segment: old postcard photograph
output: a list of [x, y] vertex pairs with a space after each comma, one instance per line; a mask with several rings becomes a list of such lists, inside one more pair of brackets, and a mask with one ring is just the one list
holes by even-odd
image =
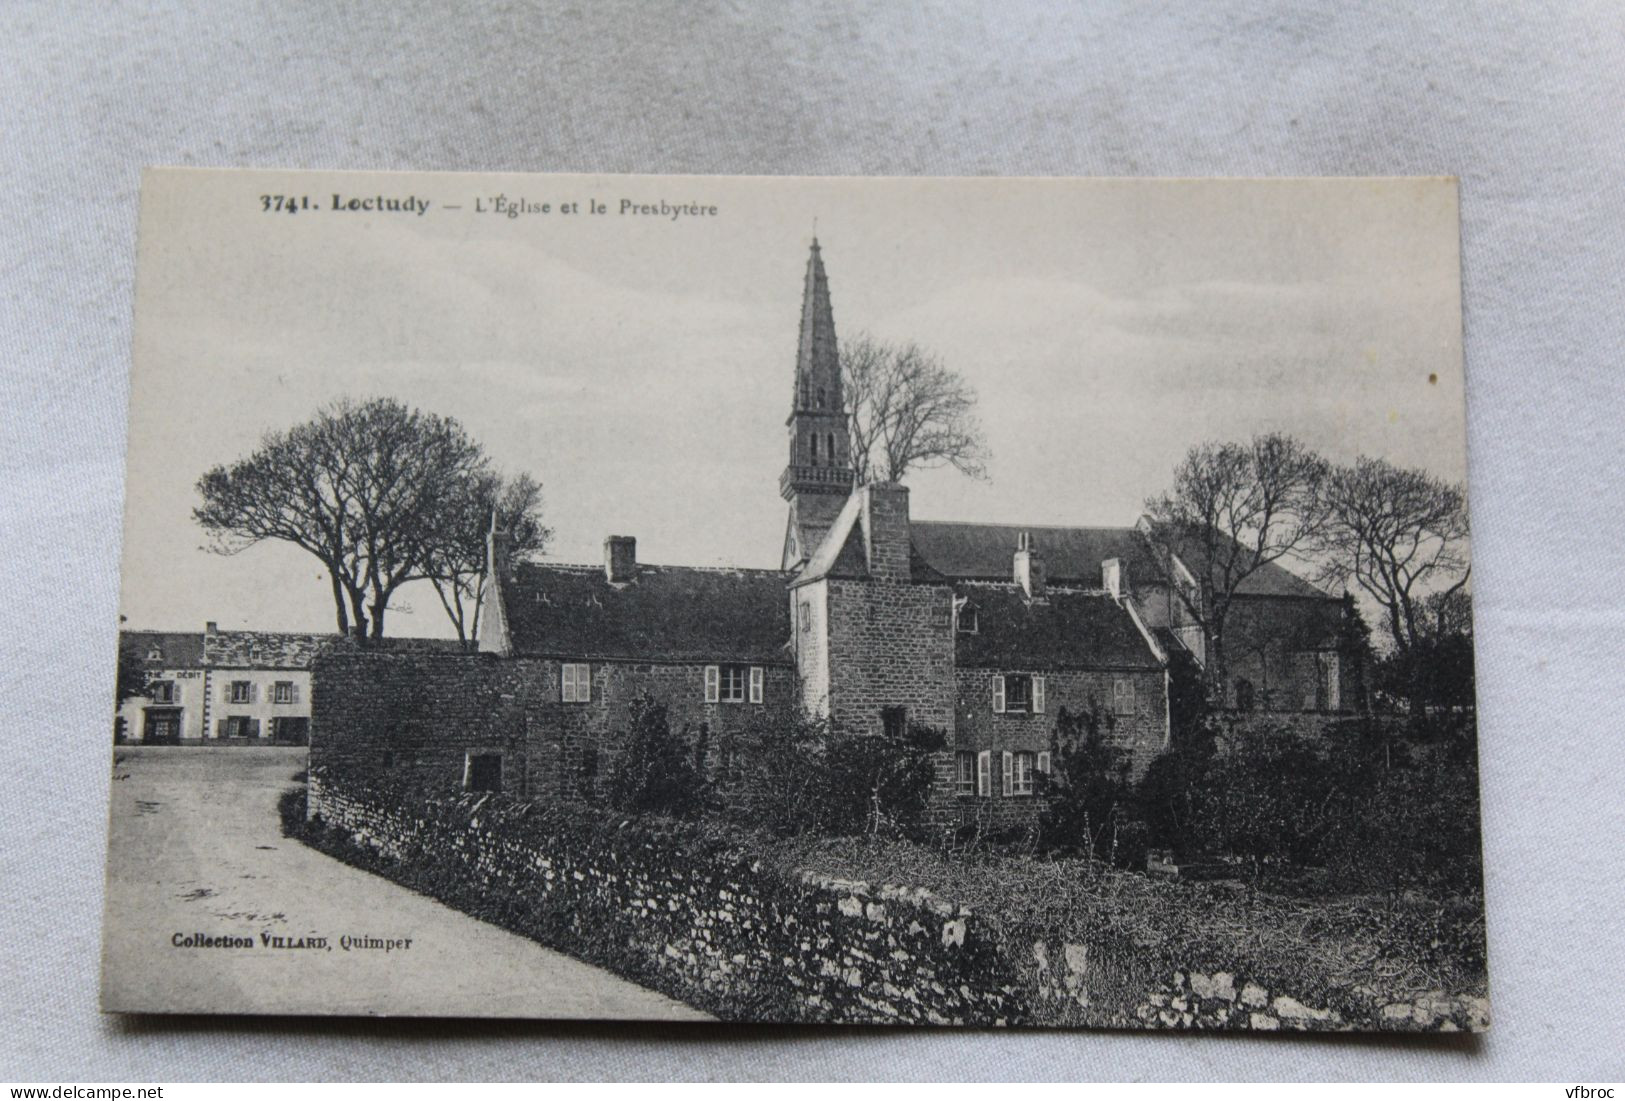
[[101, 998], [107, 1012], [384, 1015], [1260, 1031], [1482, 1031], [1490, 1024], [1480, 840], [1457, 188], [1451, 179], [1205, 180], [736, 178], [152, 169], [141, 188], [118, 655], [109, 654], [111, 792]]

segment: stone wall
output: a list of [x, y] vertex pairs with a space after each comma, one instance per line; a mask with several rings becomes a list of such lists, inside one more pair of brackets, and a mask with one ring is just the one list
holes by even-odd
[[[1057, 748], [1057, 725], [1062, 708], [1076, 716], [1092, 710], [1101, 714], [1108, 738], [1126, 753], [1132, 779], [1137, 780], [1166, 748], [1166, 677], [1162, 671], [1111, 672], [1076, 670], [1048, 670], [1045, 676], [1045, 711], [1041, 714], [992, 711], [992, 677], [1017, 670], [961, 668], [956, 673], [957, 707], [950, 748], [956, 752], [977, 753], [990, 750], [993, 763], [993, 790], [989, 796], [955, 796], [952, 808], [962, 822], [974, 822], [998, 831], [1033, 824], [1045, 807], [1040, 794], [1003, 796], [1000, 767], [1002, 752], [1054, 752]], [[1114, 681], [1126, 680], [1134, 685], [1134, 715], [1112, 715]]]
[[747, 853], [644, 824], [598, 829], [591, 815], [570, 815], [498, 797], [465, 796], [442, 800], [390, 799], [313, 768], [309, 806], [329, 849], [449, 903], [732, 1020], [1003, 1025], [1031, 1019], [1026, 993], [1013, 985], [1019, 970], [967, 910], [925, 892], [767, 870]]
[[954, 640], [952, 630], [952, 590], [946, 586], [831, 579], [827, 585], [829, 713], [837, 728], [851, 734], [881, 733], [881, 708], [905, 706], [910, 723], [927, 725], [951, 733], [954, 716]]
[[468, 754], [501, 754], [503, 790], [520, 796], [594, 799], [602, 793], [627, 730], [632, 700], [645, 693], [668, 708], [670, 727], [688, 742], [699, 766], [710, 774], [723, 765], [732, 738], [769, 710], [794, 706], [796, 685], [789, 666], [764, 666], [763, 704], [705, 702], [705, 666], [701, 663], [592, 662], [592, 691], [586, 703], [562, 701], [562, 664], [551, 659], [507, 659], [488, 654], [422, 653], [371, 653], [360, 651], [326, 653], [317, 659], [313, 681], [311, 765], [336, 765], [391, 775], [426, 793], [451, 793], [463, 789]]
[[632, 822], [574, 807], [486, 795], [430, 799], [337, 770], [313, 766], [310, 785], [313, 843], [435, 898], [731, 1020], [1278, 1030], [1480, 1030], [1489, 1024], [1486, 1001], [1439, 991], [1396, 999], [1316, 975], [1295, 984], [1215, 959], [1215, 949], [1180, 950], [1146, 945], [1090, 916], [1083, 934], [992, 918], [924, 889], [811, 875], [763, 858], [744, 841], [676, 822]]

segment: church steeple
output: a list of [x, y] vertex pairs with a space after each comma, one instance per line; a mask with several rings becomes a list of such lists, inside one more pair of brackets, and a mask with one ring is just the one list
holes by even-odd
[[791, 411], [787, 419], [789, 459], [780, 479], [781, 495], [791, 504], [790, 529], [786, 540], [785, 561], [788, 567], [812, 554], [817, 542], [841, 508], [854, 483], [837, 342], [827, 278], [819, 244], [814, 237], [806, 270]]

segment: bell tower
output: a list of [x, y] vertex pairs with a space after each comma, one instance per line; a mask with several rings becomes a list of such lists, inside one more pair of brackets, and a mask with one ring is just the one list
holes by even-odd
[[780, 479], [781, 495], [789, 502], [790, 508], [782, 568], [796, 569], [816, 550], [852, 490], [854, 479], [839, 359], [828, 284], [819, 244], [814, 237], [806, 271], [791, 412], [787, 418], [789, 459]]

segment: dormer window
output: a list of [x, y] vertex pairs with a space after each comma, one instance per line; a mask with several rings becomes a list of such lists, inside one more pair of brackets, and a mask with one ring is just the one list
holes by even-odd
[[163, 657], [161, 648], [157, 646], [153, 646], [147, 651], [146, 660], [151, 661], [161, 661]]
[[958, 633], [977, 634], [979, 628], [977, 607], [967, 601], [961, 601], [956, 604], [956, 625]]

